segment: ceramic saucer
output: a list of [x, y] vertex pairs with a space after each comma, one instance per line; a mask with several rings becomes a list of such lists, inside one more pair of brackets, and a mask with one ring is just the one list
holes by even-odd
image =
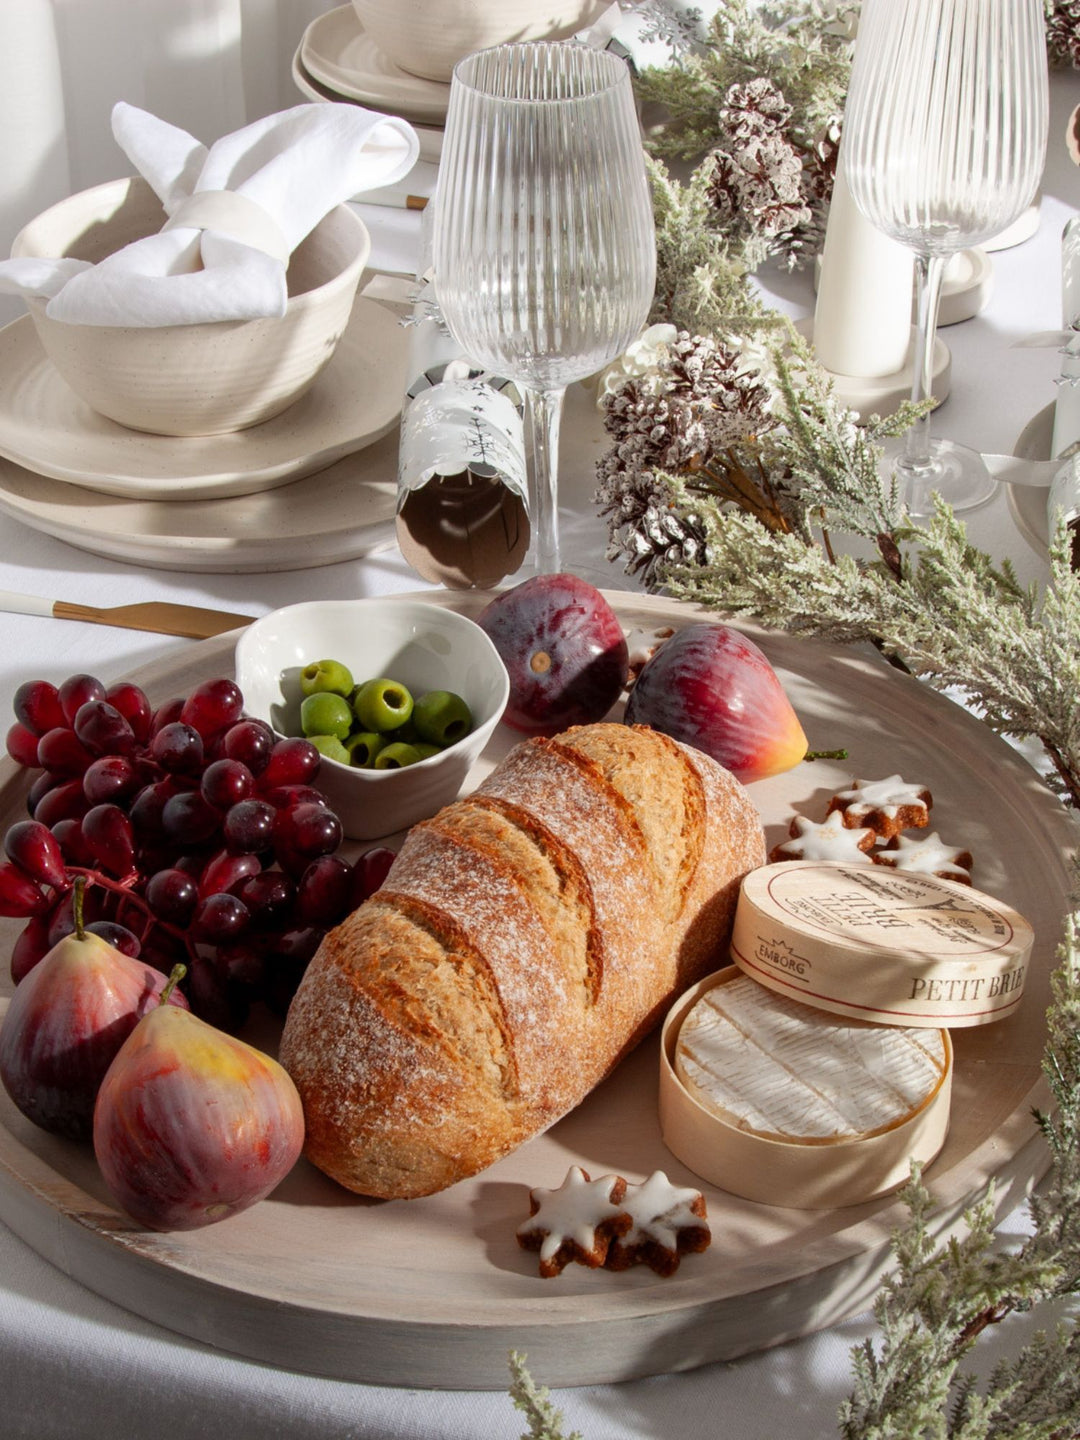
[[[989, 302], [993, 287], [993, 263], [982, 248], [972, 248], [958, 252], [947, 261], [944, 272], [938, 314], [938, 327], [962, 322], [979, 314]], [[913, 321], [915, 317], [915, 308], [913, 303]]]
[[106, 494], [153, 501], [206, 500], [264, 491], [314, 472], [376, 440], [397, 426], [404, 392], [408, 337], [394, 314], [374, 301], [359, 297], [333, 357], [309, 391], [278, 416], [248, 430], [207, 437], [168, 437], [133, 431], [97, 413], [76, 396], [43, 353], [29, 315], [0, 330], [0, 455], [31, 471]]
[[[943, 277], [937, 322], [938, 328], [961, 322], [980, 314], [990, 300], [993, 283], [993, 267], [990, 259], [983, 249], [973, 248], [958, 252], [947, 261]], [[813, 277], [815, 292], [819, 284], [822, 260], [820, 254], [815, 258]], [[913, 296], [913, 323], [915, 319], [915, 301]]]
[[395, 432], [319, 472], [269, 491], [213, 500], [179, 500], [164, 504], [151, 500], [105, 495], [44, 477], [0, 458], [0, 513], [90, 553], [151, 568], [206, 573], [262, 573], [309, 568], [357, 558], [393, 546], [398, 438]]
[[992, 252], [1014, 247], [1030, 238], [1038, 231], [1041, 221], [1041, 214], [1039, 204], [1041, 192], [1032, 204], [1009, 226], [997, 235], [983, 242], [982, 248]]
[[399, 68], [382, 53], [363, 29], [351, 4], [336, 8], [316, 18], [306, 29], [299, 50], [300, 61], [310, 77], [339, 95], [384, 108], [389, 107], [411, 120], [445, 122], [450, 90], [449, 84], [414, 76]]
[[[828, 371], [835, 395], [845, 408], [855, 411], [857, 415], [889, 416], [911, 396], [913, 377], [912, 359], [915, 327], [904, 368], [892, 374], [879, 377], [854, 377]], [[931, 393], [937, 407], [947, 398], [951, 383], [951, 351], [938, 335], [934, 342]], [[795, 321], [795, 329], [812, 344], [814, 320], [811, 316]]]

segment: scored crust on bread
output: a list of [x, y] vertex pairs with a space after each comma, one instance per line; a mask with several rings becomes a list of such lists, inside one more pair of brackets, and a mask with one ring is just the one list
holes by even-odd
[[387, 1199], [429, 1194], [483, 1169], [572, 1110], [658, 1020], [674, 996], [724, 960], [741, 879], [764, 861], [763, 826], [744, 788], [711, 759], [646, 728], [601, 723], [519, 743], [476, 792], [412, 828], [381, 890], [327, 936], [304, 976], [286, 1020], [279, 1053], [304, 1099], [307, 1156], [346, 1188]]

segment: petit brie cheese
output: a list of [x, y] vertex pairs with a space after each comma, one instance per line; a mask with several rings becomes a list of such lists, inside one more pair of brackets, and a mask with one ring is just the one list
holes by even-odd
[[818, 1011], [773, 992], [743, 974], [710, 988], [697, 1000], [681, 1025], [675, 1047], [675, 1071], [686, 1090], [700, 1105], [729, 1124], [767, 1139], [811, 1145], [853, 1141], [901, 1126], [926, 1105], [940, 1088], [949, 1063], [943, 1031], [869, 1024]]

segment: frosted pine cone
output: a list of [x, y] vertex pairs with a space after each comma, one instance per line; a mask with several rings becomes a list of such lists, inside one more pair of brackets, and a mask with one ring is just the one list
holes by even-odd
[[620, 475], [653, 472], [688, 473], [708, 463], [712, 454], [770, 428], [774, 422], [768, 411], [769, 390], [756, 372], [746, 369], [738, 352], [707, 338], [681, 332], [668, 349], [667, 362], [656, 375], [629, 378], [603, 401], [606, 427], [614, 445], [597, 465], [601, 484]]
[[1051, 60], [1080, 68], [1080, 0], [1054, 0], [1047, 5], [1046, 30], [1048, 50]]
[[718, 113], [721, 124], [736, 144], [783, 132], [791, 118], [793, 111], [780, 90], [767, 78], [761, 77], [742, 85], [734, 85], [726, 92], [724, 104]]

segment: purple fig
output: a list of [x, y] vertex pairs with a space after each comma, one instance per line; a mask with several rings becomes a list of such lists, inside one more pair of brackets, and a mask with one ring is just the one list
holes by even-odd
[[[108, 1068], [143, 1014], [156, 1007], [168, 977], [141, 961], [125, 955], [100, 936], [82, 928], [80, 904], [75, 931], [59, 941], [18, 983], [0, 1027], [0, 1078], [13, 1101], [26, 1116], [41, 1128], [76, 1139], [90, 1138], [96, 1094]], [[171, 992], [170, 1004], [186, 1008], [187, 1002], [178, 991]]]
[[513, 728], [532, 734], [551, 735], [572, 725], [602, 720], [619, 697], [627, 679], [629, 662], [627, 642], [616, 615], [600, 591], [574, 574], [536, 575], [494, 598], [479, 616], [477, 621], [490, 637], [509, 672], [511, 695], [502, 719]]
[[136, 1221], [154, 1230], [188, 1230], [205, 1226], [244, 1210], [266, 1196], [289, 1172], [300, 1155], [304, 1137], [303, 1109], [289, 1074], [269, 1056], [187, 1012], [160, 1003], [140, 1020], [112, 1062], [99, 1092], [93, 1124], [94, 1151], [104, 1178], [117, 1203]]
[[643, 668], [628, 700], [626, 723], [647, 725], [709, 754], [744, 783], [789, 770], [807, 756], [807, 738], [776, 673], [760, 648], [745, 636], [726, 625], [701, 622], [678, 630], [660, 646]]

